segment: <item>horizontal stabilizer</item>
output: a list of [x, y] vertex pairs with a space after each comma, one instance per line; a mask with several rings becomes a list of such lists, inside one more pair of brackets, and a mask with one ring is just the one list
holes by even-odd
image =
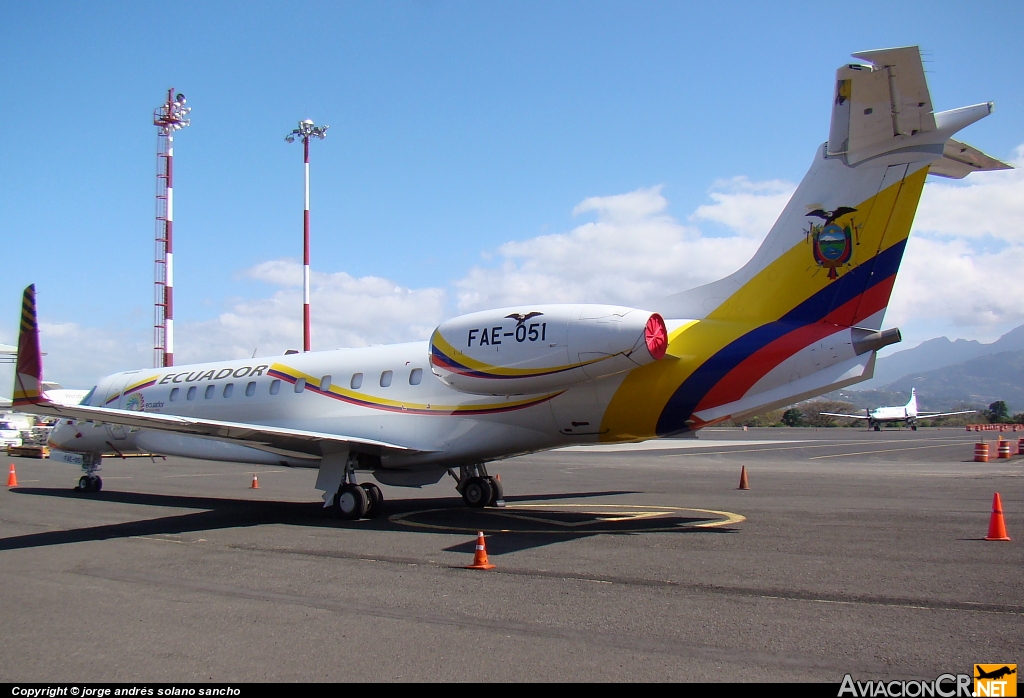
[[943, 150], [943, 157], [932, 164], [928, 173], [944, 177], [961, 179], [974, 172], [1013, 169], [1011, 165], [991, 157], [973, 147], [950, 138], [946, 143]]

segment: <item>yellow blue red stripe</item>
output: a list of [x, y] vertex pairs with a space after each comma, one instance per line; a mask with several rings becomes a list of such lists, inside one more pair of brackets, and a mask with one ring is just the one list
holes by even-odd
[[294, 384], [301, 379], [307, 380], [304, 390], [345, 403], [360, 407], [397, 413], [436, 416], [456, 415], [461, 416], [488, 415], [524, 409], [545, 403], [565, 391], [561, 391], [515, 400], [486, 404], [443, 405], [392, 400], [332, 385], [325, 389], [317, 384], [318, 379], [280, 364], [274, 364], [268, 371], [269, 376]]
[[109, 405], [120, 398], [149, 387], [155, 385], [156, 381], [159, 376], [153, 376], [126, 387], [121, 391], [114, 394], [106, 400], [105, 405]]

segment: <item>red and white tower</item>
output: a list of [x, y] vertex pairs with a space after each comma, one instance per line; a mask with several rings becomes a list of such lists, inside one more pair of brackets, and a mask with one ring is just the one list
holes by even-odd
[[294, 142], [297, 137], [302, 140], [304, 151], [305, 188], [304, 223], [304, 252], [303, 261], [304, 267], [303, 326], [304, 330], [303, 343], [303, 351], [310, 352], [310, 299], [309, 295], [310, 283], [310, 253], [309, 198], [309, 140], [311, 136], [324, 140], [328, 126], [317, 127], [312, 120], [307, 119], [299, 122], [298, 127], [284, 138], [289, 143]]
[[173, 138], [174, 132], [190, 125], [190, 119], [186, 118], [192, 108], [184, 106], [186, 100], [182, 93], [174, 94], [174, 88], [169, 88], [166, 102], [154, 111], [153, 123], [158, 127], [158, 142], [156, 188], [155, 282], [154, 349], [154, 367], [173, 366]]

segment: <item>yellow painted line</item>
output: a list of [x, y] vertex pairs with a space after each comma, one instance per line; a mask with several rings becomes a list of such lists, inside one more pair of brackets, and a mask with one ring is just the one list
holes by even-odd
[[743, 516], [732, 512], [680, 507], [615, 504], [521, 504], [498, 509], [476, 510], [481, 514], [517, 518], [535, 523], [556, 523], [549, 520], [528, 516], [517, 517], [507, 510], [534, 510], [547, 509], [555, 513], [559, 510], [571, 509], [600, 516], [604, 510], [615, 510], [627, 515], [591, 522], [585, 524], [597, 527], [629, 520], [648, 520], [654, 516], [683, 512], [691, 512], [722, 517], [722, 520], [652, 529], [596, 530], [579, 529], [580, 524], [570, 523], [557, 523], [559, 529], [537, 529], [516, 530], [505, 528], [488, 528], [478, 523], [465, 526], [456, 526], [424, 523], [407, 520], [414, 516], [438, 512], [449, 512], [453, 510], [439, 508], [414, 511], [390, 516], [389, 521], [416, 528], [459, 533], [481, 531], [493, 533], [564, 534], [577, 530], [580, 535], [671, 532], [700, 528], [711, 528], [740, 523], [747, 519]]
[[818, 459], [831, 458], [879, 453], [884, 453], [934, 448], [938, 448], [964, 445], [964, 442], [958, 443], [941, 444], [926, 446], [921, 446], [902, 448], [886, 449], [848, 453], [821, 455], [808, 458], [809, 460]]
[[164, 542], [168, 542], [178, 544], [187, 544], [187, 541], [183, 541], [166, 538], [157, 537], [139, 536], [133, 536], [133, 538], [145, 540], [159, 541]]

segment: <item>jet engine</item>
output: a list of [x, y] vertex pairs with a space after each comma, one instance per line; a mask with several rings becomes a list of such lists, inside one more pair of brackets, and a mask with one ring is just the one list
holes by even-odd
[[433, 373], [446, 384], [462, 392], [485, 395], [529, 394], [562, 389], [584, 382], [624, 372], [661, 359], [667, 350], [668, 336], [664, 320], [659, 314], [620, 306], [586, 304], [582, 305], [545, 305], [507, 308], [467, 314], [442, 323], [431, 335], [429, 360]]

